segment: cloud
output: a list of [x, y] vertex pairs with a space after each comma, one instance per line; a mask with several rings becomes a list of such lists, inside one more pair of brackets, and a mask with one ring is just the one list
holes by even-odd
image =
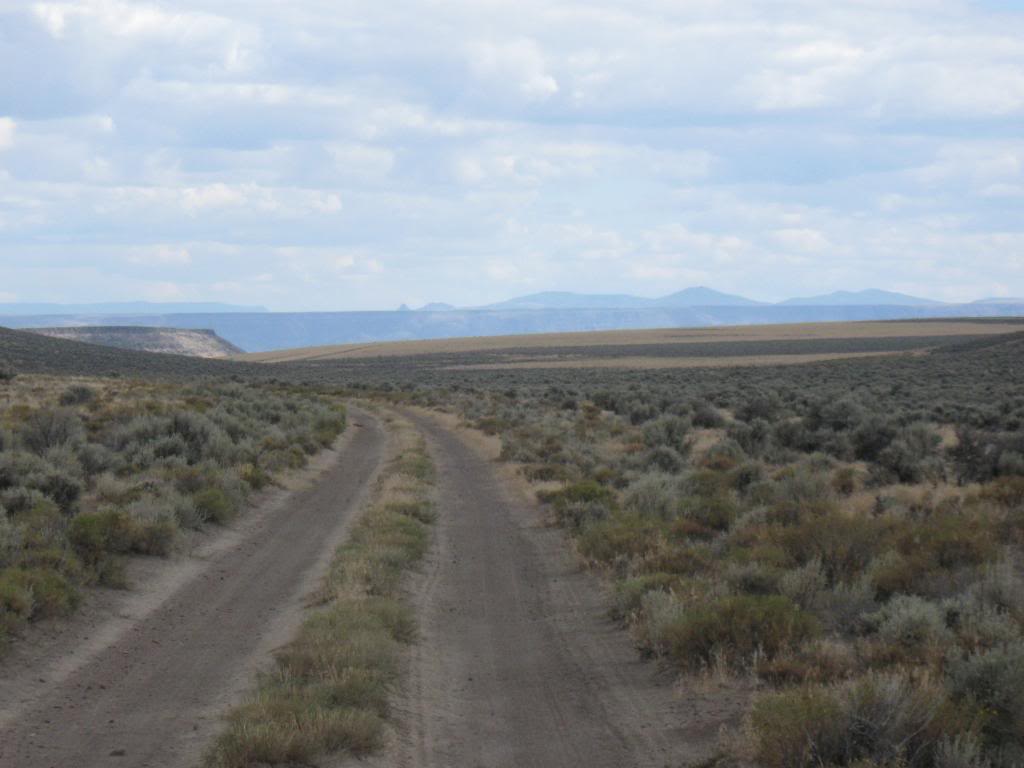
[[806, 228], [788, 228], [776, 230], [772, 233], [775, 239], [783, 248], [808, 253], [820, 253], [830, 248], [831, 244], [826, 236], [818, 230]]
[[500, 42], [482, 41], [469, 44], [468, 53], [471, 70], [480, 79], [516, 93], [528, 100], [546, 100], [559, 92], [559, 83], [547, 70], [544, 54], [536, 40], [522, 38]]
[[170, 245], [159, 245], [137, 250], [125, 256], [125, 261], [131, 264], [146, 266], [187, 266], [192, 264], [192, 258], [188, 249], [183, 247]]
[[697, 281], [761, 298], [892, 283], [944, 298], [1002, 290], [1024, 294], [1024, 244], [1019, 212], [1024, 189], [1024, 148], [1018, 130], [1024, 111], [1024, 11], [958, 0], [860, 0], [850, 3], [646, 0], [642, 3], [553, 1], [349, 2], [345, 14], [326, 13], [324, 0], [249, 3], [47, 0], [0, 8], [0, 261], [6, 290], [28, 300], [41, 293], [131, 298], [149, 290], [178, 290], [185, 296], [320, 309], [392, 307], [416, 297], [475, 305], [527, 287], [656, 293]]
[[14, 144], [16, 125], [14, 121], [8, 117], [0, 117], [0, 151], [10, 148]]

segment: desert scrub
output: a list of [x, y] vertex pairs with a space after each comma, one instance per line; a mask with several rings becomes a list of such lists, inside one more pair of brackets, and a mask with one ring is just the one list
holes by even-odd
[[818, 635], [820, 627], [814, 617], [798, 608], [787, 599], [778, 595], [768, 596], [741, 595], [724, 597], [704, 604], [681, 605], [671, 620], [661, 619], [650, 639], [665, 655], [683, 668], [697, 669], [719, 664], [739, 668], [749, 664], [757, 657], [773, 658], [783, 651], [797, 647]]
[[[0, 621], [6, 635], [16, 634], [29, 621], [70, 612], [77, 605], [80, 587], [91, 585], [125, 586], [122, 559], [128, 555], [164, 556], [171, 552], [181, 529], [228, 522], [243, 509], [252, 491], [271, 483], [276, 473], [304, 465], [308, 456], [331, 442], [345, 427], [345, 412], [332, 398], [289, 387], [206, 382], [183, 386], [128, 380], [55, 379], [25, 375], [5, 384], [5, 397], [0, 416], [0, 570], [7, 576], [6, 599], [0, 603]], [[30, 610], [23, 595], [31, 591]]]
[[799, 768], [815, 766], [894, 765], [929, 767], [938, 765], [939, 755], [948, 754], [952, 740], [959, 739], [961, 745], [977, 736], [977, 713], [969, 708], [957, 707], [942, 684], [928, 677], [913, 678], [903, 674], [870, 674], [857, 679], [832, 685], [805, 686], [759, 697], [752, 708], [748, 732], [754, 759], [767, 768]]
[[[450, 372], [452, 357], [403, 361], [404, 381], [389, 367], [385, 397], [446, 410], [502, 439], [502, 458], [524, 465], [524, 476], [546, 482], [539, 498], [570, 535], [582, 560], [610, 581], [610, 613], [629, 628], [642, 652], [659, 656], [687, 675], [708, 666], [759, 675], [759, 685], [784, 697], [762, 705], [762, 716], [778, 703], [786, 717], [761, 732], [793, 738], [762, 754], [768, 765], [897, 764], [980, 768], [1019, 764], [1024, 736], [1012, 725], [1020, 715], [1014, 650], [1024, 639], [1024, 403], [1019, 384], [1024, 375], [1023, 337], [1011, 344], [917, 357], [835, 362], [803, 366], [674, 372], [649, 370]], [[905, 753], [885, 747], [886, 737], [854, 744], [846, 731], [887, 708], [894, 718], [920, 705], [922, 691], [945, 708], [927, 723], [929, 740]], [[841, 750], [830, 750], [817, 713], [840, 711]], [[385, 375], [366, 368], [364, 382]], [[960, 721], [945, 716], [950, 707], [962, 714]]]
[[398, 678], [400, 648], [416, 639], [416, 626], [411, 608], [402, 600], [401, 585], [405, 573], [424, 555], [429, 545], [429, 526], [436, 516], [431, 494], [436, 474], [423, 440], [406, 421], [390, 420], [397, 451], [381, 474], [370, 503], [335, 556], [317, 595], [319, 606], [307, 617], [294, 640], [275, 655], [275, 668], [259, 678], [255, 692], [228, 716], [226, 728], [205, 757], [207, 768], [238, 768], [255, 765], [312, 764], [330, 753], [344, 751], [360, 756], [380, 746], [389, 714], [388, 697]]

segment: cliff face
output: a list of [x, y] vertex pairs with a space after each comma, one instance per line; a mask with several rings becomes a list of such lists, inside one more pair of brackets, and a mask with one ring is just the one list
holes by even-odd
[[218, 336], [215, 331], [165, 328], [103, 326], [86, 327], [57, 327], [24, 329], [42, 335], [129, 350], [176, 354], [205, 358], [223, 358], [242, 352], [239, 348]]

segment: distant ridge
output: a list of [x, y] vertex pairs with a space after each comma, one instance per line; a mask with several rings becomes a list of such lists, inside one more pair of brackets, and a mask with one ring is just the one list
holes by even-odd
[[699, 286], [685, 289], [654, 301], [654, 305], [662, 307], [683, 306], [693, 307], [704, 306], [708, 307], [715, 306], [760, 306], [766, 304], [742, 296], [724, 293], [707, 287]]
[[943, 302], [922, 298], [900, 293], [876, 289], [867, 289], [859, 291], [839, 291], [817, 296], [792, 298], [778, 303], [781, 306], [941, 306]]
[[213, 331], [206, 329], [187, 329], [129, 326], [96, 326], [85, 327], [32, 328], [30, 332], [45, 336], [128, 350], [181, 355], [212, 359], [229, 357], [244, 351], [219, 336]]
[[984, 298], [973, 301], [972, 304], [991, 305], [1024, 305], [1024, 297], [990, 297], [988, 298]]
[[265, 307], [237, 305], [213, 302], [184, 303], [140, 302], [115, 302], [109, 303], [65, 304], [55, 303], [0, 303], [0, 316], [71, 315], [135, 315], [180, 314], [259, 313], [268, 311]]
[[762, 303], [741, 296], [723, 293], [710, 288], [699, 286], [685, 289], [667, 296], [656, 298], [639, 297], [626, 294], [584, 294], [569, 292], [542, 292], [519, 297], [477, 308], [490, 310], [587, 309], [627, 309], [710, 306], [758, 306]]

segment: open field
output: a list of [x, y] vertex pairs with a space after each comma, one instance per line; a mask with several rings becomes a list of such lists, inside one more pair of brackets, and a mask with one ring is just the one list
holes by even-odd
[[536, 334], [329, 346], [238, 355], [235, 359], [253, 362], [284, 362], [477, 353], [525, 353], [555, 349], [611, 348], [799, 340], [872, 339], [925, 339], [920, 346], [928, 346], [927, 338], [971, 337], [1022, 331], [1021, 321], [987, 320], [955, 320], [831, 323], [764, 325], [687, 329], [668, 329]]
[[448, 366], [448, 371], [479, 371], [585, 369], [606, 369], [641, 370], [746, 367], [755, 366], [797, 365], [816, 362], [904, 354], [909, 353], [894, 351], [850, 352], [797, 354], [753, 354], [745, 356], [710, 355], [689, 357], [673, 356], [654, 357], [629, 356], [588, 357], [584, 355], [570, 358], [514, 360], [497, 363], [483, 363]]

